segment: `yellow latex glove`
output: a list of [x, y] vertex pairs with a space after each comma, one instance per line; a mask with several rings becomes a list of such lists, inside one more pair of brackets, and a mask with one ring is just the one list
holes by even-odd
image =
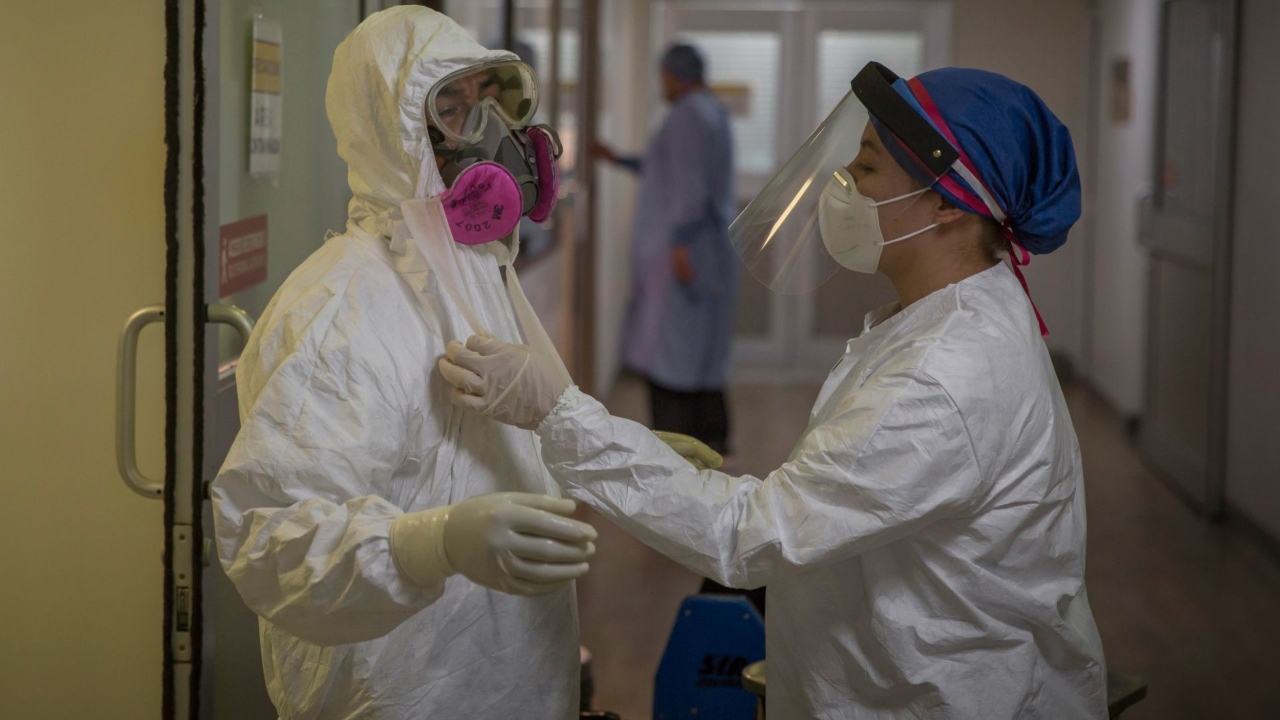
[[696, 438], [683, 434], [654, 430], [654, 434], [693, 465], [699, 470], [720, 468], [723, 464], [723, 457], [717, 452]]

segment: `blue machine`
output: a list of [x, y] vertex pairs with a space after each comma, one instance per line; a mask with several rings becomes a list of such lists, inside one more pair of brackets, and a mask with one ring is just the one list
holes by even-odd
[[763, 621], [749, 601], [741, 596], [697, 595], [684, 599], [659, 667], [655, 683], [654, 720], [714, 719], [719, 720], [751, 720], [755, 718], [756, 697], [741, 686], [742, 671], [747, 665], [765, 658], [765, 635]]

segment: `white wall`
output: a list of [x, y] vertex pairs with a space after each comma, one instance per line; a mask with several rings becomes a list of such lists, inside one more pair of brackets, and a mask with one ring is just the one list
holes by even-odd
[[[1149, 189], [1155, 118], [1159, 0], [1103, 0], [1099, 8], [1101, 26], [1099, 75], [1093, 79], [1101, 90], [1099, 107], [1095, 204], [1096, 235], [1093, 247], [1092, 288], [1094, 310], [1084, 370], [1091, 383], [1123, 414], [1140, 415], [1144, 401], [1147, 285], [1148, 258], [1138, 242], [1138, 196]], [[1111, 120], [1110, 102], [1112, 62], [1125, 57], [1131, 62], [1132, 114], [1127, 124]]]
[[[615, 146], [620, 152], [637, 153], [643, 148], [653, 110], [649, 105], [650, 89], [656, 82], [657, 65], [650, 48], [650, 3], [646, 0], [632, 0], [628, 2], [602, 2], [602, 64], [600, 137]], [[595, 375], [597, 392], [606, 397], [619, 371], [622, 324], [629, 294], [629, 254], [632, 221], [638, 184], [633, 174], [599, 163], [597, 167], [596, 280]]]
[[[1056, 0], [1052, 2], [1017, 0], [955, 0], [955, 65], [999, 72], [1034, 89], [1071, 132], [1080, 163], [1087, 162], [1089, 7], [1087, 0]], [[1046, 340], [1051, 350], [1078, 364], [1083, 361], [1083, 283], [1086, 234], [1078, 223], [1065, 246], [1051, 254], [1035, 258], [1026, 273], [1034, 299], [1052, 333]]]
[[1275, 169], [1280, 162], [1280, 149], [1274, 140], [1280, 108], [1280, 48], [1275, 44], [1274, 31], [1280, 27], [1280, 4], [1270, 0], [1244, 0], [1238, 90], [1237, 147], [1235, 194], [1230, 361], [1230, 394], [1227, 487], [1228, 504], [1280, 538], [1280, 444], [1276, 440], [1280, 433], [1280, 323], [1275, 314], [1280, 305], [1280, 245], [1276, 214], [1280, 201]]

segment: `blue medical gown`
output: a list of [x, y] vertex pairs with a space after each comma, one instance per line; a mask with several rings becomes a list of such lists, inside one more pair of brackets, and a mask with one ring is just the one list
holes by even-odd
[[[729, 242], [727, 229], [737, 212], [733, 194], [733, 144], [729, 114], [713, 93], [701, 89], [679, 99], [650, 141], [642, 158], [625, 164], [641, 172], [641, 185], [634, 222], [631, 255], [631, 293], [622, 340], [624, 365], [665, 388], [686, 392], [723, 389], [728, 382], [740, 282], [740, 264]], [[674, 277], [673, 250], [686, 245], [694, 272], [694, 282], [685, 285]]]

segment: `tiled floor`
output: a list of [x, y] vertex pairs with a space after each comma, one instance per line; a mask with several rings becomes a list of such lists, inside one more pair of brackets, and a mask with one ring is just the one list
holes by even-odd
[[[1074, 388], [1067, 394], [1084, 453], [1089, 512], [1088, 588], [1111, 666], [1143, 675], [1150, 681], [1150, 697], [1123, 715], [1125, 720], [1244, 719], [1280, 717], [1280, 566], [1231, 528], [1203, 522], [1145, 470], [1124, 436], [1122, 421], [1086, 391]], [[625, 720], [650, 720], [653, 677], [680, 601], [697, 590], [701, 580], [587, 511], [581, 511], [601, 532], [592, 573], [579, 583], [583, 642], [595, 655], [596, 707], [619, 712]], [[779, 465], [804, 427], [816, 386], [735, 386], [731, 392], [735, 472], [763, 475]], [[619, 415], [644, 420], [648, 412], [642, 385], [626, 377], [614, 391], [609, 407]]]

